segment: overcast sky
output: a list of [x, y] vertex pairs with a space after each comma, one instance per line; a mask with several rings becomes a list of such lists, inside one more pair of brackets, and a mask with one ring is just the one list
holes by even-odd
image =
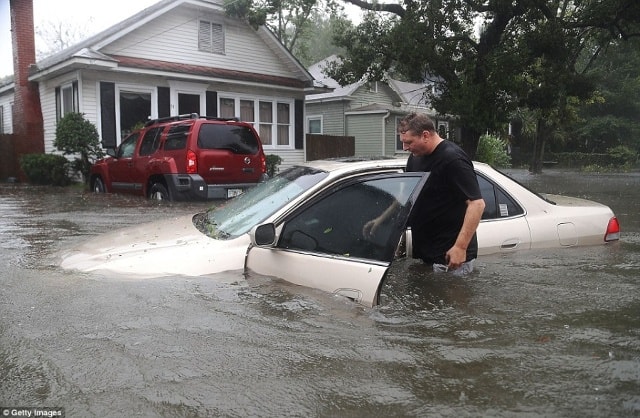
[[[156, 3], [161, 0], [33, 0], [34, 8], [34, 23], [36, 28], [41, 27], [48, 22], [57, 23], [70, 19], [78, 23], [74, 28], [90, 28], [90, 33], [86, 33], [87, 37], [113, 25]], [[10, 26], [9, 0], [0, 0], [0, 77], [13, 74], [12, 49]], [[359, 21], [360, 11], [356, 6], [348, 6], [347, 11], [354, 21]], [[36, 51], [45, 49], [36, 36]]]
[[[34, 23], [36, 27], [46, 22], [58, 23], [70, 19], [79, 24], [75, 27], [90, 27], [92, 32], [86, 35], [92, 35], [115, 24], [131, 16], [141, 10], [159, 1], [160, 0], [103, 0], [99, 1], [91, 0], [33, 0], [34, 10]], [[9, 0], [0, 0], [0, 77], [13, 74], [11, 32], [11, 26], [9, 8]], [[40, 48], [36, 38], [36, 51]]]

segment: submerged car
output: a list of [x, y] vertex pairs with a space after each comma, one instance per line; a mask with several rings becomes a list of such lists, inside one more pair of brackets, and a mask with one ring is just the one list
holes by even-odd
[[[372, 306], [378, 304], [380, 288], [404, 235], [411, 237], [405, 226], [416, 197], [428, 179], [428, 173], [404, 172], [406, 159], [368, 160], [347, 160], [315, 161], [288, 169], [220, 206], [197, 214], [124, 229], [99, 236], [65, 255], [61, 264], [64, 268], [125, 274], [129, 276], [207, 275], [230, 270], [246, 270], [348, 297], [361, 304]], [[620, 228], [612, 210], [604, 205], [583, 199], [537, 194], [484, 163], [474, 163], [486, 207], [478, 231], [479, 255], [539, 248], [555, 248], [602, 244], [620, 239]], [[394, 203], [397, 211], [372, 236], [364, 237], [363, 226]], [[407, 238], [407, 254], [411, 254], [411, 240]]]

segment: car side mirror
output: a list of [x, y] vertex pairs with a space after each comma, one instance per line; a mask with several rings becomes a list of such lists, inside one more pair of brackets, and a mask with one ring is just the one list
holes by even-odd
[[116, 155], [116, 150], [112, 148], [108, 148], [106, 151], [106, 153], [107, 155], [115, 158], [117, 154]]
[[274, 223], [268, 223], [266, 224], [260, 225], [253, 227], [249, 234], [252, 244], [256, 246], [274, 246], [276, 239], [276, 231]]

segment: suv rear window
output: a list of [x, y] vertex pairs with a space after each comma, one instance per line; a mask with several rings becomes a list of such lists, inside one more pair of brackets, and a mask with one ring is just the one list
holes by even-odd
[[229, 150], [237, 154], [255, 154], [259, 151], [258, 139], [251, 129], [245, 126], [235, 125], [211, 124], [202, 124], [198, 136], [198, 146], [203, 149], [224, 149]]

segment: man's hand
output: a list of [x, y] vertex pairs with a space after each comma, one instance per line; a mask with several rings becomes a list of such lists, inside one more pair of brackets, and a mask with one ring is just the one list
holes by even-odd
[[466, 249], [459, 247], [455, 245], [447, 251], [445, 256], [448, 263], [449, 270], [454, 270], [460, 267], [466, 260]]

